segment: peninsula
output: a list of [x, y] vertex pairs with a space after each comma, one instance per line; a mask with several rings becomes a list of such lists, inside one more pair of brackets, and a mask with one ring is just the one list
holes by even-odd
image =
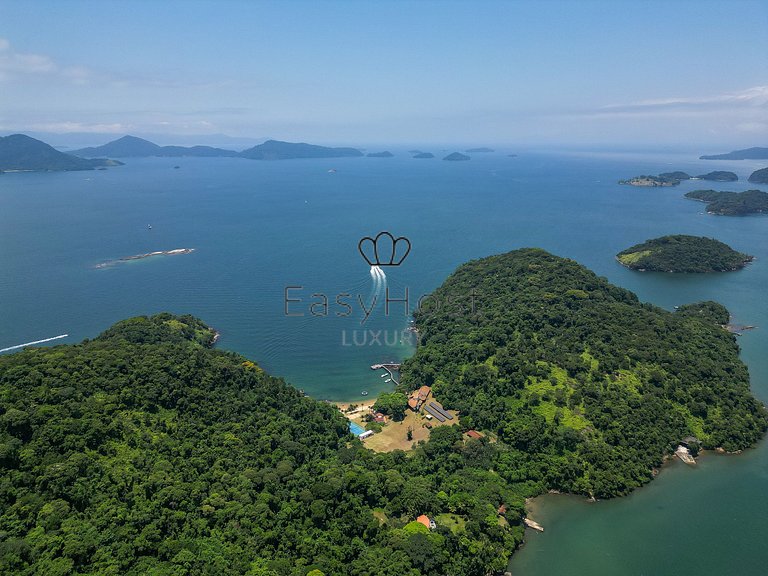
[[630, 269], [640, 271], [652, 271], [674, 273], [700, 273], [734, 271], [742, 268], [752, 261], [755, 257], [734, 250], [723, 242], [710, 238], [685, 235], [671, 235], [649, 240], [626, 249], [618, 253], [616, 257], [618, 262]]
[[[194, 565], [201, 574], [308, 574], [355, 576], [362, 574], [479, 576], [503, 572], [525, 531], [525, 499], [552, 489], [601, 497], [621, 495], [653, 479], [653, 469], [684, 440], [733, 451], [753, 445], [766, 429], [766, 409], [750, 395], [748, 373], [739, 358], [735, 337], [714, 322], [710, 314], [671, 313], [639, 301], [633, 293], [612, 285], [573, 261], [530, 248], [473, 261], [458, 268], [431, 297], [445, 305], [423, 308], [414, 317], [423, 340], [413, 357], [400, 366], [402, 378], [392, 403], [400, 405], [405, 392], [425, 388], [431, 412], [447, 419], [408, 451], [374, 452], [349, 432], [349, 421], [332, 405], [311, 399], [237, 353], [212, 349], [216, 332], [195, 317], [166, 314], [128, 319], [81, 343], [0, 356], [0, 444], [5, 483], [0, 495], [5, 542], [13, 542], [2, 559], [18, 573], [138, 574], [179, 572], [179, 566]], [[360, 546], [348, 546], [352, 530]]]
[[707, 190], [697, 190], [686, 193], [685, 198], [707, 202], [706, 211], [710, 214], [732, 216], [742, 216], [751, 214], [768, 213], [768, 193], [756, 189], [743, 192], [738, 192]]
[[768, 159], [768, 147], [752, 147], [752, 148], [737, 150], [725, 154], [709, 155], [703, 155], [698, 158], [708, 160], [734, 160], [757, 159]]
[[122, 165], [120, 161], [104, 159], [85, 159], [69, 154], [62, 153], [51, 146], [41, 141], [22, 134], [17, 134], [4, 137], [0, 137], [0, 172], [55, 171], [69, 171], [92, 170], [96, 168]]
[[[750, 392], [748, 371], [740, 359], [735, 337], [705, 315], [677, 314], [640, 301], [634, 293], [614, 285], [575, 262], [537, 249], [524, 249], [472, 261], [459, 267], [426, 301], [413, 317], [421, 338], [415, 355], [401, 365], [401, 383], [408, 391], [431, 385], [435, 399], [447, 409], [457, 410], [466, 426], [497, 439], [509, 462], [521, 462], [540, 491], [554, 490], [598, 497], [619, 496], [652, 480], [654, 471], [682, 440], [692, 435], [705, 448], [742, 449], [760, 440], [768, 425], [768, 411]], [[491, 466], [506, 482], [520, 479], [514, 466]], [[429, 301], [451, 304], [429, 306]]]
[[764, 184], [768, 184], [768, 168], [763, 168], [755, 171], [749, 176], [748, 181], [751, 183]]

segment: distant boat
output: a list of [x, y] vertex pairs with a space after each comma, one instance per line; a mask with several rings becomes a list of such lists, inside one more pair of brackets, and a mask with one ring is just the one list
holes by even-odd
[[367, 396], [369, 394], [367, 390], [366, 392], [365, 390], [361, 392], [362, 397], [363, 396]]
[[330, 169], [329, 168], [328, 173], [335, 173], [338, 171], [335, 169]]
[[147, 229], [151, 230], [152, 228], [151, 224], [148, 224], [147, 227]]

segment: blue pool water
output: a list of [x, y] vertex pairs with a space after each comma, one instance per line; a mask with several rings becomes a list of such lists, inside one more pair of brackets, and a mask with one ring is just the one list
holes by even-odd
[[355, 435], [359, 435], [366, 431], [366, 430], [359, 425], [353, 422], [350, 422], [349, 425], [350, 432], [354, 434]]

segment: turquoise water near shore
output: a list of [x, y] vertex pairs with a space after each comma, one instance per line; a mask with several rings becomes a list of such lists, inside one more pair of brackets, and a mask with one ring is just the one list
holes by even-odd
[[[409, 238], [413, 249], [402, 266], [385, 268], [390, 299], [408, 298], [410, 308], [464, 261], [525, 246], [537, 246], [578, 261], [649, 302], [666, 308], [703, 299], [719, 300], [731, 310], [735, 322], [760, 326], [738, 338], [757, 396], [768, 401], [768, 306], [764, 303], [768, 276], [768, 217], [727, 218], [703, 214], [704, 204], [683, 199], [684, 192], [701, 187], [729, 190], [750, 189], [745, 177], [765, 162], [696, 161], [696, 153], [657, 154], [518, 151], [517, 159], [501, 153], [475, 156], [470, 162], [416, 161], [401, 153], [391, 159], [360, 158], [263, 162], [234, 159], [129, 159], [125, 166], [105, 171], [1, 175], [0, 180], [0, 348], [67, 333], [66, 344], [94, 336], [121, 318], [164, 311], [195, 314], [222, 332], [219, 347], [241, 353], [318, 399], [359, 400], [364, 389], [372, 396], [390, 386], [369, 365], [406, 358], [414, 350], [404, 304], [394, 300], [386, 310], [382, 284], [375, 309], [366, 321], [360, 302], [369, 309], [374, 286], [370, 269], [356, 250], [359, 238], [386, 230]], [[768, 449], [764, 443], [740, 456], [706, 455], [695, 470], [672, 464], [651, 485], [624, 499], [593, 504], [569, 497], [545, 497], [536, 512], [548, 531], [533, 535], [511, 563], [515, 576], [610, 574], [764, 574], [768, 555], [763, 543], [768, 537]], [[741, 272], [696, 276], [635, 273], [614, 262], [615, 252], [652, 237], [675, 233], [710, 235], [758, 258]], [[716, 169], [735, 170], [741, 181], [731, 184], [686, 182], [675, 188], [635, 188], [616, 184], [621, 178], [675, 169], [697, 174]], [[97, 270], [97, 264], [130, 255], [192, 247], [193, 254], [150, 258]], [[310, 304], [322, 302], [322, 294], [329, 298], [328, 316], [312, 316]], [[337, 298], [353, 306], [352, 315], [335, 303]]]

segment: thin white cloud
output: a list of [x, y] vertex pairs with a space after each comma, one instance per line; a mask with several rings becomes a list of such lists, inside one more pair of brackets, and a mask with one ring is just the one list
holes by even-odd
[[741, 91], [715, 95], [691, 97], [676, 97], [644, 100], [625, 104], [617, 104], [604, 106], [600, 110], [609, 113], [613, 111], [620, 112], [626, 112], [656, 109], [687, 107], [688, 108], [735, 105], [760, 106], [768, 106], [768, 86], [756, 86]]
[[88, 68], [82, 66], [68, 67], [59, 65], [49, 56], [41, 54], [25, 53], [15, 51], [8, 40], [0, 37], [0, 82], [13, 80], [25, 76], [56, 76], [80, 84], [87, 82], [93, 74]]

